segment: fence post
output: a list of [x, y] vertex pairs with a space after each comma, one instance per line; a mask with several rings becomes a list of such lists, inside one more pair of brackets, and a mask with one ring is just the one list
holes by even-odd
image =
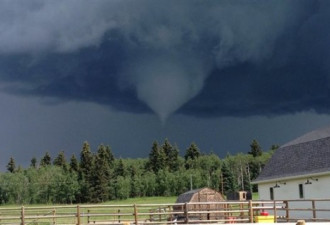
[[56, 210], [54, 207], [53, 212], [53, 224], [55, 225], [56, 223], [56, 216], [55, 218], [56, 214]]
[[137, 213], [138, 215], [138, 211], [136, 205], [136, 204], [134, 204], [134, 210], [135, 224], [137, 225], [138, 223], [138, 216]]
[[289, 206], [288, 201], [284, 201], [285, 205], [286, 213], [286, 221], [289, 222]]
[[190, 222], [189, 221], [188, 212], [188, 207], [187, 203], [185, 203], [184, 208], [185, 222], [186, 223]]
[[276, 202], [274, 199], [274, 222], [277, 223], [277, 209]]
[[77, 218], [77, 225], [80, 225], [81, 221], [80, 220], [80, 207], [81, 206], [77, 205], [77, 216], [76, 214]]
[[25, 218], [25, 213], [24, 206], [22, 206], [21, 209], [21, 225], [24, 225], [25, 223], [24, 216]]
[[315, 200], [312, 200], [312, 204], [313, 214], [313, 221], [316, 221], [316, 217], [317, 219], [316, 215], [316, 211]]
[[121, 212], [121, 210], [119, 209], [117, 210], [118, 216], [118, 222], [121, 223], [121, 216], [119, 215]]
[[253, 218], [254, 214], [252, 200], [249, 200], [249, 216], [250, 218], [249, 219], [250, 223], [253, 223]]

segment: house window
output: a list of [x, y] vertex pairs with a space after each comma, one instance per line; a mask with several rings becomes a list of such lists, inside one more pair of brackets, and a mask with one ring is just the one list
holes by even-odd
[[273, 187], [270, 187], [270, 200], [274, 200], [274, 191]]
[[304, 198], [304, 193], [303, 184], [299, 184], [299, 196], [301, 199]]

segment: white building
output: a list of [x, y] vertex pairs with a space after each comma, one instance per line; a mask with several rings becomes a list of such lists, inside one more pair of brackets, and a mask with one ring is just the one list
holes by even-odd
[[[330, 127], [313, 131], [298, 138], [280, 147], [273, 155], [257, 179], [253, 183], [258, 184], [259, 200], [299, 200], [322, 199], [330, 199]], [[306, 206], [312, 208], [311, 201], [299, 201], [295, 203], [298, 207]], [[330, 208], [330, 201], [316, 204], [315, 208]], [[330, 218], [330, 212], [317, 212], [317, 217], [323, 217]], [[312, 217], [311, 212], [305, 212], [305, 217]], [[290, 207], [294, 207], [292, 204]]]

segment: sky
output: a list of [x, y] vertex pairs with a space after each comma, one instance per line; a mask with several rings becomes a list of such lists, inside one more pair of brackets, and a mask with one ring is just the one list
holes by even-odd
[[28, 166], [32, 157], [41, 158], [47, 151], [54, 159], [60, 151], [64, 151], [68, 160], [72, 154], [79, 156], [83, 142], [87, 140], [95, 152], [100, 144], [110, 145], [115, 157], [122, 158], [148, 157], [153, 140], [162, 144], [166, 138], [180, 149], [181, 156], [193, 141], [203, 153], [215, 153], [222, 157], [229, 153], [248, 152], [253, 139], [257, 140], [265, 151], [273, 144], [281, 145], [312, 130], [330, 125], [330, 2], [326, 0], [221, 0], [217, 1], [209, 0], [139, 0], [56, 0], [1, 0], [0, 8], [0, 169], [4, 170], [11, 156], [18, 165]]

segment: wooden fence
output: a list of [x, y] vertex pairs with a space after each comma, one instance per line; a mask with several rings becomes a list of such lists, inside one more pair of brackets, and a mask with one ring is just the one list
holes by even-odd
[[0, 208], [0, 224], [23, 225], [69, 225], [74, 224], [78, 225], [109, 224], [166, 224], [221, 223], [251, 223], [255, 222], [256, 217], [266, 211], [270, 214], [266, 218], [272, 218], [274, 223], [281, 222], [290, 222], [302, 219], [307, 221], [318, 222], [330, 221], [330, 199], [326, 200], [306, 200], [284, 201], [235, 201], [213, 202], [184, 203], [180, 204], [144, 204], [122, 205], [75, 205], [61, 206], [23, 207]]

